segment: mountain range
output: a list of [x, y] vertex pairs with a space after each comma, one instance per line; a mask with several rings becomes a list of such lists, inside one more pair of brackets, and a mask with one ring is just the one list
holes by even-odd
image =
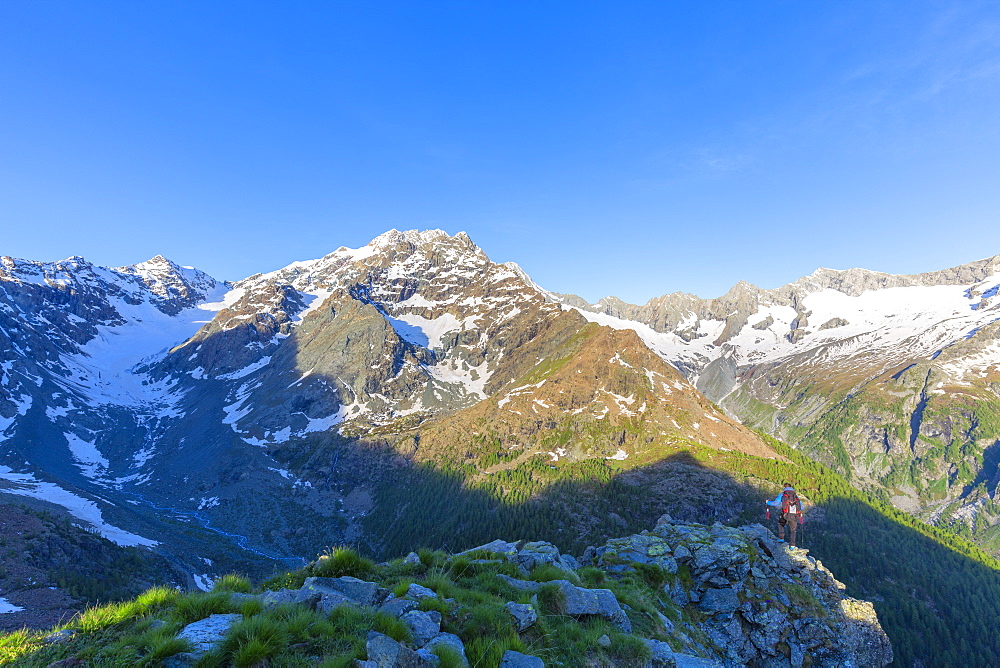
[[596, 462], [626, 472], [696, 448], [787, 462], [760, 433], [771, 434], [848, 477], [856, 487], [889, 498], [898, 508], [992, 546], [1000, 511], [994, 500], [1000, 476], [1000, 256], [942, 271], [908, 276], [823, 269], [773, 291], [741, 282], [717, 300], [676, 293], [633, 306], [611, 296], [595, 304], [540, 288], [514, 263], [495, 263], [464, 233], [392, 230], [359, 249], [341, 248], [325, 256], [229, 284], [158, 256], [144, 263], [116, 268], [97, 267], [77, 256], [54, 264], [0, 257], [0, 492], [66, 509], [83, 525], [122, 545], [148, 546], [171, 554], [188, 574], [207, 581], [217, 561], [311, 558], [323, 545], [360, 541], [376, 553], [385, 546], [384, 533], [369, 526], [387, 482], [428, 465], [481, 481], [526, 466], [548, 469]]

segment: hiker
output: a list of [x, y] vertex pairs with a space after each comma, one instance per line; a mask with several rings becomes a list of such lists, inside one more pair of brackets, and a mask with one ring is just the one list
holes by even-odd
[[802, 505], [793, 486], [789, 483], [785, 483], [783, 491], [779, 493], [773, 501], [766, 501], [767, 505], [779, 509], [777, 537], [784, 542], [785, 526], [789, 526], [789, 543], [791, 547], [796, 547], [796, 533], [802, 517]]

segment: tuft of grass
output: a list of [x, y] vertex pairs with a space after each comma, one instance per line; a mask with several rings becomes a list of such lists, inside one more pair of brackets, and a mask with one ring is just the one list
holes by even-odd
[[244, 576], [236, 574], [225, 574], [215, 582], [211, 591], [216, 592], [251, 593], [252, 587], [250, 581]]
[[135, 600], [137, 606], [141, 608], [144, 613], [150, 613], [164, 608], [175, 603], [182, 594], [179, 590], [169, 587], [158, 586], [160, 587], [154, 587], [139, 595]]
[[83, 632], [92, 633], [130, 621], [141, 615], [141, 609], [134, 602], [114, 603], [86, 608], [75, 617], [71, 624]]
[[510, 650], [526, 653], [527, 649], [516, 633], [512, 635], [498, 636], [481, 636], [473, 639], [466, 644], [466, 652], [469, 662], [473, 666], [495, 666], [499, 665], [504, 653]]
[[259, 614], [263, 611], [263, 603], [257, 599], [250, 599], [242, 602], [239, 607], [239, 612], [245, 617], [252, 617]]
[[577, 575], [581, 580], [584, 586], [588, 588], [593, 588], [604, 583], [606, 578], [605, 572], [599, 568], [591, 566], [581, 568], [577, 571]]
[[793, 607], [800, 610], [807, 611], [810, 615], [826, 617], [828, 612], [815, 596], [815, 595], [803, 586], [796, 583], [784, 583], [784, 589]]
[[607, 649], [613, 660], [613, 665], [634, 666], [646, 665], [652, 657], [650, 649], [636, 636], [618, 633], [610, 634], [611, 644]]
[[234, 607], [230, 602], [228, 594], [221, 592], [220, 593], [194, 594], [178, 597], [173, 612], [174, 617], [184, 624], [188, 624], [208, 617], [213, 614], [226, 613], [232, 612]]
[[373, 561], [361, 556], [351, 548], [343, 547], [335, 547], [319, 557], [308, 569], [311, 575], [322, 577], [336, 577], [349, 576], [359, 578], [363, 578], [374, 571], [375, 565]]
[[42, 643], [39, 637], [29, 633], [28, 629], [24, 629], [0, 635], [0, 664], [5, 664], [10, 663], [27, 654], [41, 647]]
[[303, 568], [296, 571], [276, 574], [264, 580], [261, 584], [262, 589], [268, 591], [274, 591], [282, 589], [297, 589], [301, 588], [308, 574]]
[[551, 564], [539, 564], [533, 568], [529, 575], [529, 579], [538, 582], [548, 582], [558, 580], [568, 580], [576, 585], [580, 585], [580, 578], [574, 573], [565, 571]]
[[235, 666], [251, 666], [264, 662], [282, 652], [288, 646], [288, 634], [281, 619], [271, 615], [259, 615], [239, 622], [230, 629], [220, 648], [224, 655], [230, 657]]
[[449, 614], [451, 607], [449, 603], [439, 598], [422, 598], [418, 604], [418, 609], [422, 611], [436, 611], [445, 616]]
[[319, 664], [318, 668], [355, 668], [358, 662], [358, 657], [352, 654], [346, 655], [342, 654], [335, 656], [326, 658]]
[[406, 643], [412, 641], [412, 636], [409, 628], [403, 620], [382, 612], [376, 612], [372, 617], [372, 628], [377, 631], [392, 638], [397, 641]]
[[465, 613], [459, 623], [459, 630], [458, 635], [465, 641], [470, 641], [477, 638], [488, 637], [498, 637], [512, 634], [516, 635], [513, 619], [498, 600], [479, 604], [474, 606]]
[[393, 594], [398, 597], [403, 597], [409, 588], [409, 586], [415, 582], [414, 578], [404, 577], [391, 588]]
[[455, 557], [450, 561], [449, 572], [454, 578], [461, 578], [472, 575], [475, 573], [477, 565], [471, 563], [470, 558], [463, 556], [461, 557]]
[[455, 648], [445, 645], [438, 645], [431, 651], [439, 658], [438, 668], [461, 668], [465, 665], [462, 656]]
[[564, 593], [557, 585], [547, 584], [542, 586], [537, 595], [538, 599], [539, 607], [543, 613], [551, 615], [561, 615], [565, 614], [566, 604], [566, 598]]
[[437, 572], [427, 576], [422, 584], [435, 592], [440, 596], [444, 598], [454, 598], [460, 589], [449, 576], [441, 572]]
[[417, 553], [421, 562], [427, 569], [436, 568], [443, 568], [449, 559], [449, 555], [443, 551], [439, 550], [435, 551], [430, 549], [422, 548]]
[[636, 563], [634, 565], [636, 571], [644, 582], [652, 588], [658, 590], [673, 579], [673, 576], [660, 566], [656, 564]]
[[189, 641], [177, 637], [173, 634], [158, 634], [160, 635], [151, 636], [146, 647], [147, 651], [144, 662], [148, 665], [159, 665], [164, 659], [182, 652], [192, 651], [193, 647]]

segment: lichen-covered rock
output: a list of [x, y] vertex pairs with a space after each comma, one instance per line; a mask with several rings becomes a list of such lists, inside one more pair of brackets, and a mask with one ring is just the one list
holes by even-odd
[[684, 627], [675, 627], [672, 635], [682, 641], [688, 652], [724, 665], [803, 666], [807, 656], [812, 666], [883, 666], [892, 661], [892, 649], [870, 604], [843, 597], [844, 585], [805, 550], [793, 548], [775, 539], [772, 533], [760, 524], [734, 528], [718, 524], [710, 526], [679, 522], [664, 516], [653, 531], [611, 540], [589, 551], [589, 562], [615, 574], [635, 570], [646, 564], [658, 565], [668, 576], [662, 591], [680, 608], [691, 606], [706, 616], [692, 632], [684, 633]]
[[512, 602], [505, 603], [505, 608], [510, 615], [514, 618], [518, 633], [528, 629], [537, 621], [538, 617], [537, 613], [533, 605], [529, 604], [520, 604]]

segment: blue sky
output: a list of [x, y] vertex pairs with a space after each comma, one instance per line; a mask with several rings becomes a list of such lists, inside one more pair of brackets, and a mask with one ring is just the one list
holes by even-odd
[[937, 269], [1000, 253], [1000, 5], [996, 2], [761, 1], [416, 3], [258, 2], [44, 2], [0, 3], [0, 254], [47, 261], [78, 254], [100, 264], [120, 265], [161, 254], [229, 280], [365, 243], [388, 228], [466, 230], [495, 260], [519, 262], [543, 287], [596, 300], [610, 293], [636, 303], [675, 290], [715, 298], [740, 279], [773, 288], [823, 266], [910, 273]]

